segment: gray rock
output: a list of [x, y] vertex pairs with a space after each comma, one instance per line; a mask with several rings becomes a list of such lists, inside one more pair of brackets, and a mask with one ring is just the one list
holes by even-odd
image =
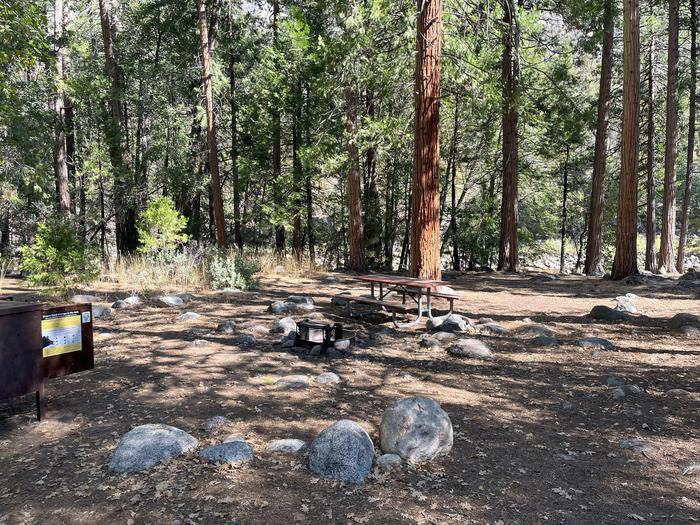
[[683, 327], [686, 326], [694, 327], [700, 329], [700, 316], [694, 314], [686, 313], [680, 313], [673, 316], [669, 322], [669, 325], [672, 329], [679, 330]]
[[340, 281], [336, 276], [330, 275], [328, 276], [326, 276], [323, 280], [324, 283], [332, 284], [337, 283]]
[[688, 397], [692, 396], [692, 393], [686, 390], [678, 388], [674, 389], [671, 389], [667, 391], [666, 390], [666, 395], [670, 397], [674, 397], [679, 398], [684, 397]]
[[186, 312], [180, 315], [177, 319], [180, 321], [191, 321], [199, 319], [201, 317], [200, 314], [195, 313], [190, 311], [191, 312]]
[[326, 372], [319, 375], [314, 379], [317, 384], [334, 384], [340, 382], [340, 377], [336, 374], [332, 372]]
[[200, 457], [206, 460], [210, 463], [220, 464], [237, 465], [247, 462], [252, 461], [254, 457], [252, 449], [249, 444], [244, 441], [229, 441], [203, 449], [200, 453]]
[[615, 310], [623, 312], [633, 313], [637, 313], [637, 308], [633, 303], [631, 297], [627, 296], [619, 296], [615, 298], [616, 305]]
[[142, 301], [140, 297], [136, 295], [133, 295], [117, 301], [113, 303], [112, 308], [119, 309], [125, 309], [134, 307], [142, 304]]
[[346, 306], [348, 302], [348, 300], [343, 298], [338, 296], [348, 296], [349, 299], [352, 295], [352, 292], [348, 291], [343, 291], [331, 298], [331, 303], [342, 307]]
[[301, 295], [290, 295], [287, 299], [287, 301], [293, 303], [297, 304], [310, 305], [314, 305], [314, 301], [311, 296]]
[[378, 467], [381, 472], [389, 472], [401, 467], [402, 465], [402, 459], [398, 454], [384, 454], [378, 457], [376, 463]]
[[679, 328], [678, 331], [680, 334], [688, 338], [700, 338], [700, 327], [686, 325]]
[[189, 434], [177, 428], [162, 424], [147, 424], [133, 428], [123, 436], [113, 456], [109, 466], [111, 470], [123, 473], [138, 472], [148, 470], [158, 464], [195, 449], [198, 445], [198, 440]]
[[271, 331], [274, 333], [281, 333], [285, 335], [296, 334], [297, 329], [297, 325], [295, 321], [290, 317], [285, 317], [276, 321]]
[[638, 385], [634, 384], [630, 385], [626, 385], [623, 387], [626, 393], [634, 395], [638, 395], [642, 393], [643, 391]]
[[614, 376], [611, 376], [607, 378], [606, 382], [607, 386], [623, 386], [625, 382], [622, 378]]
[[530, 324], [523, 326], [519, 327], [515, 332], [517, 335], [528, 338], [534, 338], [540, 336], [555, 337], [555, 332], [548, 327], [544, 325], [540, 324]]
[[700, 272], [698, 272], [694, 269], [690, 269], [688, 272], [679, 277], [679, 281], [699, 281], [700, 279]]
[[529, 340], [532, 345], [539, 347], [544, 347], [555, 346], [559, 345], [559, 340], [555, 337], [545, 335], [541, 335]]
[[181, 297], [174, 295], [165, 295], [163, 296], [159, 296], [154, 298], [154, 304], [159, 307], [178, 307], [183, 305], [185, 303]]
[[257, 340], [255, 336], [250, 334], [242, 334], [235, 337], [232, 341], [235, 345], [247, 347], [248, 346], [252, 346], [256, 344]]
[[244, 442], [246, 441], [244, 437], [242, 435], [238, 434], [229, 434], [223, 441], [223, 443], [236, 442]]
[[196, 298], [195, 297], [194, 295], [188, 292], [184, 292], [176, 294], [184, 303], [187, 303], [192, 301]]
[[493, 323], [495, 322], [494, 319], [493, 319], [489, 317], [478, 318], [478, 324], [484, 324]]
[[683, 468], [683, 475], [700, 475], [700, 463], [694, 462], [690, 463]]
[[322, 352], [323, 348], [322, 345], [314, 345], [310, 350], [309, 355], [314, 356], [320, 356]]
[[435, 317], [428, 319], [426, 327], [427, 326], [428, 330], [448, 332], [465, 332], [470, 331], [471, 321], [456, 314], [447, 314], [447, 315]]
[[587, 337], [576, 340], [576, 343], [579, 347], [587, 349], [610, 350], [614, 349], [614, 344], [610, 341], [606, 339], [602, 338], [594, 337]]
[[594, 306], [589, 315], [592, 318], [597, 320], [612, 321], [630, 321], [634, 318], [627, 313], [616, 310], [604, 305], [598, 305]]
[[231, 424], [231, 420], [223, 416], [218, 415], [212, 417], [204, 423], [203, 428], [207, 433], [211, 434], [217, 432], [223, 428]]
[[236, 329], [236, 322], [230, 318], [229, 320], [225, 320], [218, 324], [216, 331], [221, 333], [230, 334], [234, 333]]
[[453, 444], [453, 431], [452, 424], [448, 415], [435, 400], [424, 397], [408, 397], [395, 402], [384, 413], [380, 427], [381, 448], [384, 453], [393, 453], [412, 463], [421, 463], [449, 453]]
[[357, 484], [363, 483], [370, 473], [374, 457], [374, 446], [367, 432], [358, 424], [349, 420], [340, 420], [324, 430], [314, 439], [309, 448], [309, 468], [316, 473], [340, 481]]
[[98, 320], [102, 320], [109, 319], [113, 318], [115, 314], [113, 308], [100, 306], [96, 305], [92, 305], [92, 310], [93, 318]]
[[275, 385], [279, 388], [288, 389], [292, 389], [305, 388], [309, 386], [309, 377], [305, 375], [289, 375], [287, 376], [283, 376], [276, 380]]
[[446, 349], [450, 354], [461, 357], [466, 357], [480, 359], [493, 359], [494, 355], [490, 350], [487, 345], [477, 339], [467, 338], [455, 341]]
[[633, 438], [631, 439], [625, 439], [620, 442], [620, 447], [624, 449], [631, 450], [637, 452], [643, 453], [651, 451], [651, 447], [644, 442], [644, 440], [637, 438]]
[[284, 349], [293, 348], [295, 345], [295, 339], [291, 339], [286, 337], [281, 341], [281, 348]]
[[507, 333], [509, 331], [504, 327], [497, 323], [487, 323], [483, 324], [479, 324], [475, 325], [476, 330], [480, 333], [487, 333], [497, 335], [502, 335]]
[[457, 337], [454, 333], [450, 332], [444, 332], [440, 331], [433, 334], [432, 333], [432, 338], [433, 338], [440, 342], [451, 341], [457, 338]]
[[616, 401], [623, 401], [626, 396], [624, 389], [620, 387], [618, 387], [613, 390], [611, 394], [611, 398]]
[[266, 449], [268, 452], [285, 454], [295, 454], [304, 451], [308, 446], [306, 442], [298, 439], [280, 439], [271, 441], [267, 444]]
[[428, 334], [423, 334], [420, 338], [420, 346], [424, 348], [435, 349], [440, 348], [440, 341], [433, 337]]
[[289, 303], [285, 301], [276, 301], [271, 303], [267, 310], [275, 314], [286, 314], [295, 312], [297, 309], [295, 303]]
[[350, 347], [350, 340], [346, 339], [342, 339], [335, 342], [333, 346], [335, 350], [339, 352], [342, 351], [348, 350]]
[[198, 348], [211, 346], [212, 343], [210, 341], [203, 339], [195, 339], [188, 345], [191, 347]]
[[122, 300], [118, 300], [114, 302], [111, 307], [114, 309], [125, 309], [130, 307]]
[[78, 294], [71, 297], [70, 300], [71, 303], [83, 304], [87, 304], [99, 302], [101, 300], [98, 296], [86, 294]]

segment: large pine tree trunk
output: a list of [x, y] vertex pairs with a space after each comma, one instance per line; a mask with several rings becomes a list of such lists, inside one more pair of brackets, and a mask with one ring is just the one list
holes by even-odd
[[612, 70], [614, 35], [614, 18], [612, 0], [606, 0], [604, 6], [604, 29], [598, 102], [591, 198], [588, 222], [588, 235], [584, 268], [586, 275], [603, 275], [602, 252], [602, 226], [604, 195], [604, 183], [606, 172], [606, 168], [608, 144], [608, 131]]
[[136, 229], [136, 211], [132, 194], [130, 157], [128, 147], [125, 140], [126, 134], [126, 118], [122, 101], [123, 88], [113, 40], [113, 31], [110, 12], [109, 0], [99, 0], [100, 17], [105, 57], [105, 69], [111, 84], [109, 99], [110, 113], [111, 119], [107, 127], [106, 134], [111, 165], [114, 173], [114, 192], [113, 203], [116, 226], [116, 243], [118, 252], [122, 254], [129, 253], [135, 250], [138, 244], [138, 237]]
[[64, 15], [64, 0], [54, 0], [54, 33], [55, 71], [58, 88], [53, 100], [54, 118], [54, 168], [58, 209], [63, 216], [68, 216], [70, 212], [70, 199], [66, 147], [65, 102], [62, 84], [64, 79], [64, 59], [62, 47], [65, 20]]
[[687, 241], [688, 227], [692, 189], [692, 178], [694, 166], [694, 159], [696, 105], [697, 63], [697, 53], [696, 34], [697, 30], [696, 7], [696, 0], [690, 0], [691, 68], [689, 103], [689, 118], [687, 151], [686, 174], [679, 243], [677, 263], [677, 271], [681, 273], [685, 271], [685, 250]]
[[414, 161], [412, 187], [411, 244], [410, 249], [411, 275], [425, 279], [441, 279], [440, 209], [439, 204], [440, 158], [439, 121], [440, 97], [440, 66], [442, 46], [442, 22], [443, 4], [442, 0], [418, 0], [417, 33], [417, 47], [415, 77], [415, 94]]
[[637, 186], [639, 146], [639, 101], [640, 65], [639, 0], [624, 0], [623, 18], [624, 30], [623, 71], [623, 106], [621, 152], [621, 172], [619, 180], [619, 191], [615, 251], [612, 274], [612, 278], [618, 280], [638, 273], [637, 264]]
[[566, 240], [568, 210], [567, 206], [569, 187], [568, 178], [570, 151], [570, 147], [567, 143], [566, 148], [566, 154], [563, 172], [562, 210], [561, 215], [560, 242], [560, 268], [559, 272], [563, 274], [565, 270]]
[[679, 46], [679, 0], [669, 0], [668, 53], [668, 60], [666, 112], [666, 135], [664, 173], [664, 189], [661, 224], [661, 242], [659, 256], [659, 271], [674, 272], [676, 268], [676, 263], [674, 255], [675, 249], [676, 201], [676, 170], [678, 126], [678, 68]]
[[502, 0], [504, 23], [506, 28], [504, 34], [504, 51], [502, 59], [503, 101], [503, 131], [502, 146], [503, 180], [501, 211], [500, 240], [498, 263], [497, 269], [514, 272], [518, 270], [518, 254], [519, 250], [518, 229], [518, 120], [517, 95], [519, 76], [519, 47], [520, 43], [519, 26], [515, 0]]
[[364, 246], [364, 232], [361, 202], [361, 189], [359, 157], [358, 149], [355, 140], [357, 121], [357, 103], [355, 91], [350, 87], [345, 87], [346, 111], [346, 147], [348, 152], [349, 164], [347, 178], [347, 189], [350, 227], [349, 238], [350, 251], [349, 266], [351, 270], [360, 271], [366, 270], [366, 262]]
[[237, 101], [236, 66], [236, 55], [234, 47], [233, 14], [229, 8], [229, 36], [230, 40], [229, 59], [230, 105], [231, 117], [231, 171], [233, 191], [234, 221], [234, 242], [240, 253], [243, 251], [243, 242], [240, 207], [240, 196], [238, 160], [238, 138], [237, 115], [238, 106]]
[[303, 203], [302, 189], [303, 177], [303, 169], [299, 153], [301, 142], [302, 110], [301, 106], [302, 98], [301, 87], [298, 83], [295, 87], [295, 104], [292, 127], [292, 153], [293, 183], [292, 194], [293, 222], [293, 242], [292, 242], [294, 257], [297, 263], [300, 263], [302, 259], [302, 225]]
[[654, 35], [650, 34], [650, 39], [648, 55], [647, 98], [647, 135], [646, 164], [645, 169], [647, 177], [646, 233], [645, 260], [645, 269], [655, 273], [657, 269], [656, 242], [656, 213], [655, 148], [656, 144], [654, 114]]
[[[272, 163], [273, 195], [274, 203], [278, 209], [282, 209], [285, 204], [285, 195], [282, 187], [281, 174], [281, 118], [277, 100], [273, 99], [271, 111], [272, 129]], [[284, 256], [286, 249], [285, 232], [284, 225], [280, 225], [275, 226], [275, 251], [278, 257]], [[273, 19], [272, 23], [273, 39], [273, 48], [277, 53], [279, 45], [278, 35], [279, 15], [279, 4], [278, 0], [273, 0]]]
[[211, 181], [211, 205], [214, 217], [217, 244], [221, 248], [226, 247], [226, 236], [221, 183], [219, 173], [217, 137], [215, 117], [213, 109], [213, 95], [210, 65], [210, 49], [206, 10], [206, 0], [199, 0], [199, 22], [203, 80], [207, 120], [207, 138], [209, 149], [209, 165]]
[[[365, 153], [365, 169], [363, 201], [364, 234], [369, 267], [379, 266], [382, 262], [382, 220], [379, 196], [377, 172], [377, 149], [375, 145], [371, 145]], [[373, 92], [369, 88], [366, 92], [365, 104], [366, 114], [369, 121], [374, 121], [376, 114], [376, 106]]]

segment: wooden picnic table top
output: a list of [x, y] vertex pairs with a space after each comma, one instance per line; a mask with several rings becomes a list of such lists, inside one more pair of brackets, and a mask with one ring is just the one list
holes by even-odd
[[380, 283], [394, 285], [398, 285], [408, 287], [434, 290], [440, 286], [446, 284], [444, 281], [424, 279], [384, 274], [371, 274], [367, 275], [358, 276], [359, 280], [372, 283]]

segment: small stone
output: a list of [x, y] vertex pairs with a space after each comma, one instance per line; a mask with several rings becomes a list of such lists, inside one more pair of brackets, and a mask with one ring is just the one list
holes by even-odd
[[187, 303], [192, 301], [196, 298], [195, 297], [194, 295], [188, 292], [184, 292], [176, 294], [184, 303]]
[[142, 302], [141, 298], [135, 295], [131, 296], [125, 298], [121, 300], [117, 300], [112, 306], [112, 308], [119, 309], [124, 309], [129, 308], [140, 305]]
[[220, 333], [231, 334], [235, 332], [236, 328], [236, 322], [230, 318], [229, 320], [225, 320], [218, 324], [216, 331]]
[[289, 375], [278, 378], [275, 383], [278, 388], [289, 389], [294, 389], [305, 388], [309, 386], [309, 377], [305, 375]]
[[274, 333], [281, 333], [285, 335], [296, 334], [297, 330], [297, 325], [295, 321], [290, 317], [285, 317], [276, 321], [271, 331]]
[[221, 464], [236, 465], [252, 461], [254, 456], [252, 448], [244, 441], [228, 441], [217, 445], [211, 446], [206, 448], [200, 452], [200, 457], [206, 460], [210, 463]]
[[317, 376], [315, 380], [316, 384], [334, 384], [340, 382], [340, 377], [336, 374], [332, 372], [326, 372]]
[[378, 457], [376, 461], [378, 467], [381, 472], [389, 472], [401, 467], [403, 462], [400, 456], [396, 454], [388, 453], [390, 454], [384, 454]]
[[311, 348], [309, 355], [314, 356], [320, 356], [322, 352], [323, 348], [322, 345], [316, 345]]
[[194, 312], [189, 311], [182, 314], [176, 318], [180, 321], [191, 321], [199, 319], [201, 315]]
[[540, 324], [529, 324], [518, 328], [515, 333], [520, 336], [530, 338], [534, 338], [540, 336], [555, 337], [555, 332], [548, 327], [544, 325]]
[[271, 303], [267, 310], [275, 314], [282, 314], [293, 313], [298, 309], [294, 303], [289, 303], [285, 301], [276, 301]]
[[192, 347], [198, 348], [211, 346], [212, 343], [210, 341], [203, 339], [194, 339], [190, 344], [189, 346]]
[[122, 300], [117, 300], [112, 304], [112, 308], [115, 309], [124, 309], [128, 308], [128, 305]]
[[683, 327], [686, 326], [694, 327], [700, 329], [700, 316], [694, 314], [686, 313], [680, 313], [673, 316], [673, 318], [669, 321], [669, 325], [672, 329], [679, 330]]
[[623, 321], [627, 322], [633, 320], [633, 317], [626, 312], [623, 312], [616, 310], [604, 305], [598, 305], [593, 307], [589, 315], [592, 318], [597, 320], [612, 321]]
[[146, 424], [134, 428], [125, 434], [120, 441], [115, 451], [109, 466], [111, 470], [123, 473], [138, 472], [148, 470], [156, 465], [176, 456], [184, 454], [196, 448], [198, 444], [198, 440], [189, 434], [175, 427], [162, 424]]
[[700, 475], [700, 463], [698, 463], [694, 462], [687, 465], [683, 468], [683, 475]]
[[168, 295], [163, 296], [159, 296], [154, 299], [154, 304], [159, 307], [178, 307], [183, 305], [184, 303], [183, 299], [178, 296]]
[[280, 346], [284, 349], [289, 348], [293, 348], [295, 345], [295, 340], [293, 339], [286, 338], [284, 339], [283, 339]]
[[447, 348], [447, 352], [453, 355], [461, 357], [466, 357], [478, 359], [494, 359], [494, 355], [490, 350], [487, 345], [477, 339], [465, 338], [467, 339], [461, 339], [455, 342]]
[[310, 296], [294, 295], [290, 295], [287, 299], [287, 301], [296, 304], [305, 305], [310, 306], [308, 305], [314, 306], [314, 299]]
[[471, 321], [456, 314], [448, 314], [444, 316], [434, 317], [427, 320], [427, 329], [433, 331], [456, 332], [466, 332], [470, 331]]
[[334, 345], [335, 350], [340, 351], [348, 350], [350, 347], [350, 340], [348, 339], [342, 339], [335, 342]]
[[242, 435], [238, 434], [229, 434], [223, 441], [224, 443], [240, 441], [238, 442], [245, 442], [245, 439]]
[[696, 327], [697, 326], [684, 325], [677, 330], [681, 333], [680, 334], [688, 338], [693, 338], [695, 339], [700, 338], [700, 328]]
[[555, 337], [548, 336], [544, 335], [541, 335], [534, 338], [529, 341], [532, 345], [539, 347], [543, 347], [556, 346], [559, 344], [559, 340]]
[[621, 448], [643, 453], [650, 451], [651, 447], [644, 442], [644, 440], [637, 438], [633, 438], [631, 439], [625, 439], [620, 442], [620, 446]]
[[612, 399], [616, 401], [623, 401], [626, 396], [624, 389], [620, 387], [616, 387], [613, 391], [611, 395]]
[[456, 334], [455, 334], [451, 332], [446, 332], [440, 331], [433, 334], [432, 333], [432, 338], [433, 338], [440, 342], [449, 341], [451, 341], [457, 338]]
[[607, 386], [623, 386], [625, 382], [622, 378], [614, 376], [611, 376], [607, 378], [606, 382]]
[[585, 349], [606, 350], [611, 350], [614, 348], [614, 344], [610, 341], [606, 339], [602, 338], [594, 337], [587, 337], [576, 340], [576, 344], [580, 347]]
[[231, 420], [223, 416], [218, 415], [212, 417], [204, 423], [203, 428], [207, 433], [211, 434], [217, 432], [223, 428], [231, 424]]
[[115, 314], [113, 308], [94, 305], [93, 304], [92, 309], [93, 318], [99, 320], [104, 320], [113, 318]]
[[479, 324], [475, 325], [476, 330], [480, 333], [488, 333], [496, 335], [502, 335], [507, 333], [509, 331], [504, 327], [497, 323], [487, 323], [483, 324]]
[[615, 310], [623, 312], [636, 313], [637, 309], [630, 298], [631, 297], [625, 296], [619, 296], [615, 298], [616, 305]]
[[439, 341], [433, 337], [425, 337], [426, 334], [420, 338], [420, 346], [424, 348], [435, 349], [440, 348], [440, 341]]
[[304, 451], [308, 446], [306, 442], [298, 439], [280, 439], [271, 441], [267, 444], [266, 449], [268, 452], [285, 454], [295, 454]]
[[242, 334], [235, 337], [232, 341], [235, 345], [240, 346], [251, 346], [255, 345], [257, 341], [254, 335], [247, 334]]
[[628, 385], [624, 386], [625, 391], [630, 394], [637, 395], [642, 393], [643, 391], [638, 385], [634, 384], [630, 385]]
[[355, 422], [348, 420], [340, 420], [324, 430], [314, 439], [309, 448], [309, 466], [312, 471], [330, 478], [349, 483], [364, 483], [370, 473], [374, 457], [374, 446], [367, 432]]
[[674, 397], [678, 398], [685, 397], [690, 397], [692, 394], [688, 391], [683, 389], [677, 388], [675, 389], [671, 389], [666, 392], [666, 395], [670, 397]]

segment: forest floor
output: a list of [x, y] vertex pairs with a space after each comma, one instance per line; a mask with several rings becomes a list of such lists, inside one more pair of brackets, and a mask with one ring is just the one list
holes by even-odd
[[[492, 362], [453, 357], [443, 349], [424, 349], [418, 344], [422, 330], [394, 330], [387, 319], [343, 321], [358, 330], [365, 343], [339, 358], [300, 356], [274, 346], [280, 335], [267, 332], [278, 317], [266, 310], [271, 301], [302, 293], [312, 294], [321, 313], [338, 320], [329, 296], [344, 290], [368, 291], [350, 275], [336, 274], [338, 281], [329, 285], [320, 274], [301, 278], [280, 275], [263, 278], [259, 291], [228, 294], [195, 291], [196, 299], [179, 310], [143, 306], [117, 311], [115, 319], [95, 322], [96, 369], [47, 383], [49, 418], [36, 423], [32, 396], [0, 401], [0, 524], [255, 524], [259, 523], [490, 524], [562, 524], [687, 523], [700, 521], [700, 475], [682, 475], [686, 465], [700, 461], [700, 342], [669, 330], [667, 320], [677, 312], [700, 313], [697, 295], [676, 287], [673, 278], [636, 286], [574, 276], [545, 281], [531, 275], [461, 274], [449, 284], [462, 295], [456, 311], [471, 318], [489, 317], [512, 331], [508, 335], [469, 335], [485, 341], [497, 356]], [[455, 440], [451, 454], [430, 463], [386, 473], [374, 472], [362, 486], [343, 485], [311, 473], [304, 455], [282, 456], [265, 452], [265, 443], [280, 438], [312, 439], [326, 426], [344, 417], [361, 423], [378, 447], [378, 429], [384, 410], [399, 397], [421, 395], [436, 399], [452, 418]], [[200, 462], [194, 455], [179, 457], [144, 474], [113, 474], [107, 467], [120, 437], [137, 424], [168, 423], [195, 435], [202, 446], [222, 441], [201, 428], [214, 415], [227, 416], [232, 422], [223, 432], [243, 435], [255, 450], [255, 459], [241, 468], [214, 467]], [[636, 303], [643, 317], [624, 323], [597, 322], [585, 316], [595, 304], [613, 305], [613, 297], [629, 292], [639, 295]], [[274, 385], [274, 377], [291, 374], [315, 375], [329, 370], [339, 374], [340, 384], [283, 391]], [[564, 343], [543, 349], [512, 333], [529, 318], [554, 330]], [[129, 283], [101, 283], [83, 292], [98, 294], [107, 305], [131, 292]], [[615, 351], [585, 350], [571, 342], [583, 336], [605, 337], [615, 343]], [[613, 375], [642, 390], [614, 402], [607, 381]], [[239, 333], [227, 335], [214, 332], [218, 322], [235, 318]], [[231, 341], [240, 333], [254, 333], [259, 341], [252, 347], [239, 347]], [[641, 452], [620, 447], [622, 440], [640, 438], [649, 446]], [[22, 282], [8, 280], [4, 291], [32, 295]], [[176, 321], [182, 310], [203, 315], [193, 322]], [[669, 389], [684, 389], [692, 393], [678, 398], [665, 394]]]

